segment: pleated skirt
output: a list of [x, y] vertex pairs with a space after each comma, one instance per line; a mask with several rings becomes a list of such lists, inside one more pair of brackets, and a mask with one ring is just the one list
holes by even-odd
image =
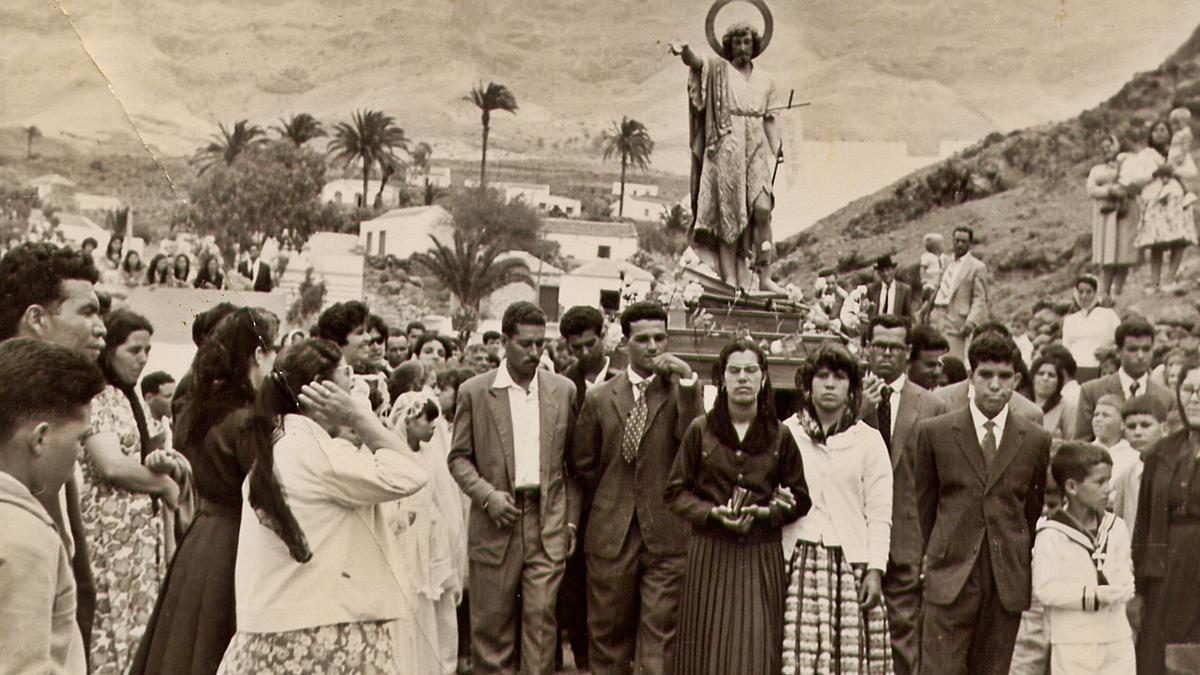
[[788, 582], [784, 617], [783, 672], [789, 675], [891, 675], [894, 670], [885, 608], [881, 604], [864, 614], [858, 602], [859, 572], [845, 560], [841, 548], [829, 548], [815, 543], [799, 541], [793, 550], [788, 565]]
[[169, 673], [173, 675], [211, 675], [216, 672], [228, 645], [236, 630], [234, 575], [240, 519], [240, 507], [221, 507], [205, 502], [181, 543], [171, 564], [130, 671], [130, 675]]
[[696, 532], [692, 537], [683, 585], [676, 639], [674, 672], [680, 675], [776, 675], [782, 668], [783, 612], [786, 577], [780, 537], [777, 530], [772, 536], [738, 540], [722, 534]]

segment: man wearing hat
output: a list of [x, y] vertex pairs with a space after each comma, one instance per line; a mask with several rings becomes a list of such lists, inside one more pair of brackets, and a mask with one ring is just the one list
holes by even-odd
[[868, 287], [867, 299], [871, 302], [868, 306], [868, 317], [872, 319], [880, 314], [889, 314], [905, 319], [912, 325], [915, 319], [918, 300], [914, 297], [912, 287], [896, 278], [897, 266], [890, 254], [883, 254], [876, 260], [875, 268], [879, 279]]

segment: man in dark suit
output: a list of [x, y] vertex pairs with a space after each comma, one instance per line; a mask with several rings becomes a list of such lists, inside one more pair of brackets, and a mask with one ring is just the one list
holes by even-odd
[[251, 243], [248, 247], [247, 252], [248, 258], [239, 264], [238, 270], [241, 275], [251, 281], [254, 292], [270, 292], [273, 288], [270, 266], [260, 260], [259, 255], [260, 251], [257, 245]]
[[471, 378], [458, 391], [449, 461], [450, 472], [471, 502], [468, 531], [470, 613], [473, 673], [509, 673], [516, 670], [515, 643], [520, 636], [520, 673], [550, 675], [554, 669], [554, 652], [557, 638], [556, 599], [567, 558], [574, 549], [579, 505], [578, 489], [566, 470], [565, 447], [571, 438], [575, 392], [570, 380], [537, 367], [545, 341], [545, 313], [531, 302], [515, 302], [507, 308], [501, 322], [505, 357], [499, 368]]
[[[969, 378], [963, 381], [941, 387], [934, 391], [947, 405], [947, 409], [952, 410], [967, 407], [969, 402], [974, 396], [973, 379]], [[1019, 392], [1014, 391], [1011, 396], [1010, 405], [1017, 414], [1039, 425], [1043, 422], [1044, 413], [1036, 404]], [[977, 339], [984, 335], [995, 335], [1011, 341], [1012, 337], [1010, 331], [1003, 323], [996, 321], [988, 321], [979, 325], [976, 329], [973, 338]], [[1021, 358], [1018, 350], [1018, 361]], [[1018, 368], [1018, 373], [1023, 369]]]
[[584, 551], [587, 559], [591, 672], [599, 674], [642, 673], [656, 675], [669, 671], [690, 527], [666, 507], [663, 495], [685, 429], [703, 410], [700, 389], [689, 365], [667, 351], [667, 313], [657, 302], [632, 303], [620, 316], [629, 365], [619, 376], [589, 390], [578, 420], [572, 451], [573, 465], [593, 499]]
[[[577, 361], [561, 373], [576, 385], [576, 410], [582, 408], [586, 393], [594, 387], [618, 375], [621, 371], [609, 368], [611, 360], [605, 349], [606, 325], [603, 313], [593, 306], [573, 306], [563, 314], [559, 322], [560, 334]], [[567, 634], [577, 669], [586, 670], [590, 667], [587, 622], [587, 598], [586, 559], [580, 545], [567, 561], [565, 574], [558, 598], [558, 619]], [[581, 508], [577, 536], [582, 541], [586, 541], [587, 523], [592, 497], [584, 485], [582, 491]], [[568, 466], [573, 460], [568, 451]]]
[[917, 518], [917, 509], [911, 459], [913, 431], [919, 421], [943, 414], [947, 408], [940, 398], [908, 379], [906, 370], [911, 360], [921, 355], [908, 338], [909, 329], [905, 320], [890, 314], [881, 314], [872, 319], [865, 332], [866, 354], [870, 372], [863, 393], [862, 419], [879, 430], [889, 448], [894, 474], [893, 510], [889, 562], [883, 581], [883, 589], [888, 615], [896, 675], [910, 675], [918, 670], [920, 647], [920, 624], [921, 602], [920, 566], [922, 543]]
[[1090, 441], [1094, 440], [1092, 421], [1096, 402], [1106, 394], [1116, 395], [1124, 401], [1140, 394], [1150, 395], [1161, 403], [1166, 410], [1171, 410], [1175, 405], [1174, 395], [1168, 388], [1150, 381], [1149, 374], [1155, 334], [1153, 326], [1141, 319], [1130, 319], [1121, 323], [1117, 328], [1114, 335], [1120, 367], [1116, 373], [1085, 383], [1081, 386], [1074, 432], [1076, 439]]
[[890, 255], [883, 255], [877, 259], [875, 267], [879, 280], [868, 286], [867, 299], [870, 303], [869, 318], [882, 314], [890, 314], [906, 320], [911, 324], [917, 314], [917, 306], [919, 299], [913, 293], [912, 287], [896, 278], [897, 266]]
[[1008, 673], [1022, 610], [1029, 608], [1031, 597], [1031, 559], [1035, 524], [1042, 511], [1051, 439], [1050, 433], [1011, 410], [1010, 401], [1015, 384], [1019, 350], [1012, 340], [993, 333], [974, 338], [968, 352], [974, 396], [968, 406], [919, 423], [915, 445], [914, 472], [920, 528], [923, 536], [924, 599], [922, 629], [921, 672], [952, 675]]

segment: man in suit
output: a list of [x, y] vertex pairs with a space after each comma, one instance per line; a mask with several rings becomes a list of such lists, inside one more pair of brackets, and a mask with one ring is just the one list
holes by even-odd
[[909, 328], [905, 319], [889, 314], [881, 314], [871, 320], [865, 334], [866, 354], [870, 374], [863, 392], [862, 419], [880, 431], [889, 450], [894, 472], [893, 510], [889, 562], [882, 582], [888, 617], [896, 675], [910, 675], [918, 671], [920, 644], [921, 587], [920, 580], [921, 542], [911, 461], [906, 455], [912, 452], [913, 431], [919, 421], [943, 414], [947, 407], [938, 397], [909, 379], [906, 370], [911, 360], [919, 357], [920, 350], [908, 339]]
[[688, 524], [668, 509], [662, 496], [684, 432], [693, 419], [704, 412], [696, 376], [685, 361], [667, 352], [667, 313], [657, 302], [645, 301], [632, 304], [622, 312], [621, 322], [629, 366], [616, 377], [588, 390], [578, 421], [572, 449], [573, 464], [593, 501], [584, 549], [588, 568], [588, 598], [592, 672], [599, 674], [644, 673], [650, 675], [668, 672], [690, 532]]
[[[934, 391], [947, 405], [948, 411], [968, 406], [968, 401], [974, 398], [973, 379], [969, 378], [964, 381], [940, 387]], [[1043, 422], [1044, 413], [1036, 404], [1019, 392], [1014, 391], [1011, 398], [1010, 405], [1017, 414], [1039, 425]], [[994, 335], [1012, 341], [1011, 333], [1003, 323], [996, 321], [986, 321], [976, 326], [975, 335], [976, 339], [984, 335]], [[1021, 358], [1018, 347], [1018, 367]], [[1017, 372], [1021, 372], [1025, 368], [1019, 367]]]
[[[19, 245], [5, 254], [0, 264], [0, 341], [18, 337], [28, 337], [74, 350], [93, 360], [97, 360], [105, 345], [106, 329], [100, 311], [100, 303], [94, 287], [100, 278], [91, 258], [66, 248], [41, 243]], [[38, 500], [53, 519], [71, 560], [76, 587], [76, 618], [81, 631], [85, 654], [90, 653], [91, 637], [95, 611], [96, 591], [85, 533], [80, 513], [79, 484], [82, 477], [77, 468], [60, 489], [37, 494]]]
[[944, 336], [927, 324], [920, 324], [909, 330], [907, 336], [910, 347], [910, 359], [907, 372], [908, 379], [919, 386], [931, 392], [940, 386], [943, 373], [942, 357], [948, 353], [949, 345]]
[[574, 385], [565, 378], [537, 367], [545, 342], [545, 313], [531, 302], [516, 302], [507, 307], [502, 319], [504, 357], [499, 368], [471, 378], [458, 391], [451, 448], [448, 459], [450, 472], [471, 502], [468, 530], [470, 615], [473, 673], [499, 673], [516, 671], [515, 642], [520, 635], [520, 673], [549, 675], [553, 672], [557, 630], [555, 607], [566, 559], [574, 549], [579, 506], [578, 488], [566, 470], [565, 447], [570, 440], [573, 423]]
[[879, 280], [868, 286], [867, 299], [870, 303], [869, 317], [885, 314], [894, 315], [912, 323], [916, 315], [916, 311], [919, 300], [913, 293], [912, 287], [896, 278], [896, 264], [890, 255], [883, 255], [877, 259], [875, 267]]
[[1008, 674], [1021, 614], [1031, 602], [1031, 560], [1035, 525], [1042, 512], [1051, 440], [1050, 434], [1012, 410], [1010, 402], [1015, 384], [1019, 351], [1011, 339], [990, 332], [974, 339], [969, 350], [973, 396], [968, 406], [919, 423], [913, 460], [920, 529], [922, 533], [924, 582], [921, 672], [943, 675]]
[[1135, 318], [1121, 322], [1115, 332], [1115, 341], [1120, 367], [1116, 373], [1084, 383], [1080, 389], [1074, 435], [1077, 440], [1094, 441], [1092, 422], [1096, 403], [1103, 395], [1112, 394], [1119, 396], [1123, 402], [1139, 394], [1147, 394], [1159, 401], [1167, 410], [1171, 410], [1175, 403], [1173, 393], [1165, 387], [1150, 381], [1149, 375], [1155, 335], [1154, 327], [1143, 319]]
[[[563, 314], [559, 322], [559, 332], [577, 361], [561, 373], [576, 385], [576, 410], [583, 406], [585, 395], [589, 390], [618, 375], [620, 371], [610, 368], [611, 360], [605, 349], [606, 326], [604, 314], [595, 307], [581, 305], [572, 307]], [[586, 561], [581, 546], [577, 546], [575, 551], [568, 560], [558, 600], [558, 619], [567, 633], [576, 667], [586, 671], [590, 665], [587, 623], [587, 590]], [[582, 498], [577, 536], [582, 541], [586, 541], [591, 496], [585, 485], [581, 485]], [[569, 467], [573, 458], [568, 454]]]
[[970, 253], [973, 242], [973, 228], [960, 226], [954, 229], [954, 258], [943, 270], [928, 312], [928, 322], [945, 336], [950, 345], [950, 354], [960, 359], [964, 358], [967, 341], [978, 325], [987, 319], [989, 313], [988, 302], [989, 271], [987, 265]]
[[247, 253], [248, 257], [239, 264], [238, 270], [241, 275], [251, 281], [254, 292], [270, 292], [273, 287], [270, 266], [259, 259], [260, 252], [259, 247], [252, 243], [248, 246]]

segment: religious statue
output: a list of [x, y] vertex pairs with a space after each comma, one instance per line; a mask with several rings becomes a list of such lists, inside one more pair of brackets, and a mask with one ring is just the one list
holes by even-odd
[[710, 11], [706, 27], [710, 44], [719, 57], [701, 58], [685, 43], [671, 42], [670, 53], [680, 56], [690, 70], [688, 84], [690, 121], [692, 225], [689, 240], [703, 262], [718, 272], [724, 282], [741, 290], [751, 289], [752, 271], [757, 272], [760, 291], [784, 292], [768, 275], [774, 252], [771, 224], [774, 174], [784, 154], [772, 106], [776, 99], [776, 86], [770, 75], [754, 62], [769, 43], [772, 25], [771, 15], [763, 0], [750, 0], [762, 13], [765, 24], [763, 34], [747, 23], [735, 23], [726, 30], [720, 43], [716, 42], [712, 24], [717, 11], [731, 0], [717, 0]]

